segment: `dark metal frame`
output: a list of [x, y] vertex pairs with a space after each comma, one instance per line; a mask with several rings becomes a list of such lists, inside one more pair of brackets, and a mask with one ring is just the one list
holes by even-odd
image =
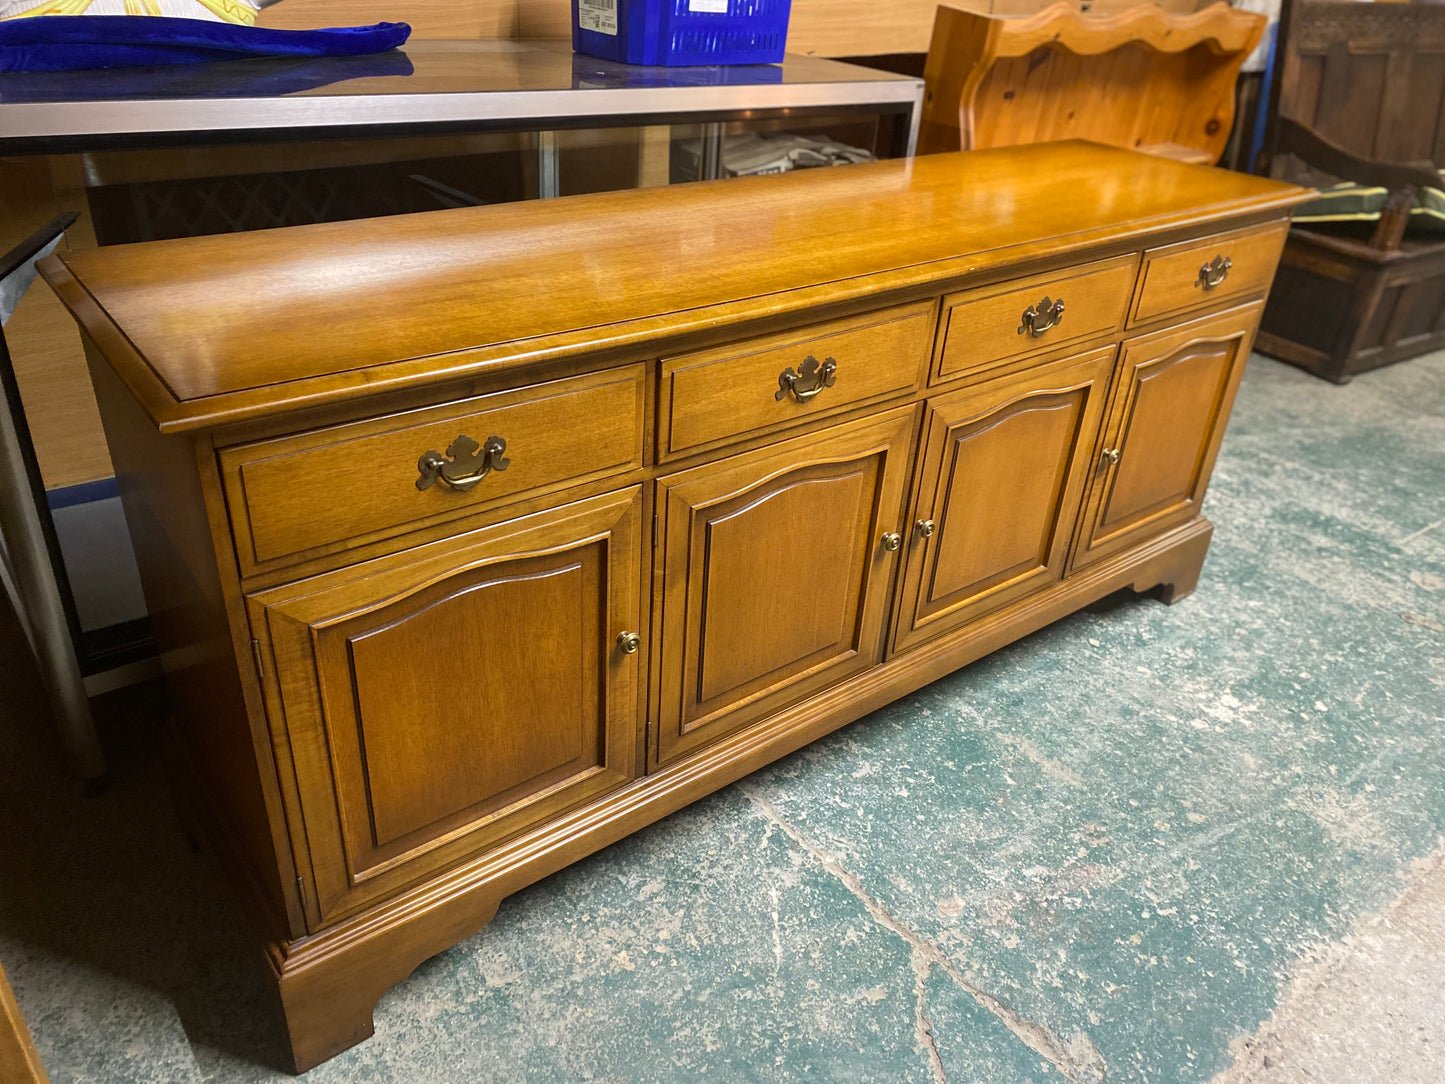
[[[83, 636], [76, 607], [21, 396], [13, 363], [3, 328], [0, 326], [0, 386], [9, 407], [33, 501], [49, 554], [74, 649], [84, 671]], [[55, 239], [63, 234], [80, 217], [78, 212], [66, 212], [57, 216], [0, 257], [0, 281], [17, 271]]]
[[[85, 693], [81, 668], [84, 641], [6, 338], [0, 328], [0, 389], [7, 402], [8, 422], [3, 442], [3, 506], [0, 512], [22, 615], [62, 740], [78, 774], [94, 783], [104, 779], [106, 769]], [[69, 211], [54, 218], [0, 258], [0, 279], [16, 273], [80, 217]]]

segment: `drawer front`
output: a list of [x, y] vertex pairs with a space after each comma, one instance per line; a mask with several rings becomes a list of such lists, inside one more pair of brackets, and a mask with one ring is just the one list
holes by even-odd
[[[642, 465], [645, 417], [644, 366], [640, 364], [359, 423], [228, 449], [220, 454], [239, 552], [247, 572], [263, 565], [341, 549]], [[442, 466], [428, 482], [419, 461], [430, 452]], [[464, 436], [480, 447], [467, 457]], [[505, 447], [486, 455], [493, 438]]]
[[1132, 291], [1139, 257], [1132, 255], [956, 293], [944, 299], [945, 330], [936, 370], [938, 380], [952, 379], [1010, 360], [1094, 336], [1111, 333], [1122, 327]]
[[1146, 251], [1138, 298], [1130, 323], [1140, 323], [1175, 313], [1225, 302], [1264, 290], [1272, 281], [1288, 230], [1287, 221], [1260, 228], [1236, 231]]
[[862, 405], [907, 394], [919, 386], [933, 338], [935, 302], [924, 301], [665, 360], [662, 365], [661, 423], [663, 460], [718, 445], [746, 434], [771, 432]]

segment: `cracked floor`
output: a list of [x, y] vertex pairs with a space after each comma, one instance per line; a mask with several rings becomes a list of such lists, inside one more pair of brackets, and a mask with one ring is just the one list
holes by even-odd
[[[481, 934], [428, 962], [380, 1002], [376, 1037], [306, 1075], [313, 1082], [831, 1081], [984, 1084], [1121, 1081], [1244, 1084], [1445, 1079], [1445, 356], [1431, 356], [1332, 387], [1262, 357], [1251, 362], [1206, 506], [1217, 533], [1198, 593], [1173, 608], [1143, 598], [1072, 617], [939, 682], [511, 898]], [[281, 1080], [269, 1014], [234, 908], [172, 829], [155, 754], [143, 740], [122, 744], [112, 790], [82, 802], [36, 749], [34, 680], [11, 651], [0, 662], [9, 716], [0, 727], [0, 954], [55, 1082], [253, 1082]], [[119, 700], [116, 718], [144, 716], [145, 702]]]

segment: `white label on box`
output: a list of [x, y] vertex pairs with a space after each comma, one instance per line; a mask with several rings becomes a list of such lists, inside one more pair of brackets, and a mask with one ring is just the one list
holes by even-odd
[[700, 12], [709, 13], [728, 14], [728, 0], [689, 0], [689, 11], [695, 13]]
[[[617, 0], [579, 0], [578, 9], [578, 21], [581, 29], [615, 36], [618, 31]], [[727, 0], [722, 0], [725, 7]]]

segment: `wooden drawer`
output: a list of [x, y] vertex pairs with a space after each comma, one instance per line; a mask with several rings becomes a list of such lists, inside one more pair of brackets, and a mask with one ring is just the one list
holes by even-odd
[[[933, 336], [935, 303], [928, 300], [663, 360], [660, 405], [662, 460], [720, 445], [745, 434], [771, 432], [850, 408], [907, 394], [918, 386], [926, 365]], [[804, 382], [789, 391], [783, 373], [807, 375], [816, 366], [820, 376], [832, 361], [832, 383], [815, 390]]]
[[[346, 548], [610, 474], [641, 467], [643, 455], [645, 365], [635, 365], [332, 428], [225, 449], [219, 455], [243, 570]], [[453, 443], [463, 434], [481, 445], [496, 436], [505, 441], [504, 462], [467, 490], [453, 488], [440, 477], [423, 490], [418, 460], [428, 451], [450, 456]]]
[[[949, 380], [1010, 360], [1072, 342], [1116, 331], [1122, 326], [1134, 283], [1138, 257], [1130, 255], [960, 292], [944, 297], [944, 329], [935, 373], [938, 380]], [[1055, 323], [1041, 312], [1063, 302], [1063, 309]]]
[[1140, 285], [1130, 324], [1149, 321], [1167, 315], [1238, 299], [1266, 289], [1273, 278], [1288, 230], [1287, 221], [1270, 225], [1220, 234], [1198, 241], [1190, 241], [1146, 251]]

